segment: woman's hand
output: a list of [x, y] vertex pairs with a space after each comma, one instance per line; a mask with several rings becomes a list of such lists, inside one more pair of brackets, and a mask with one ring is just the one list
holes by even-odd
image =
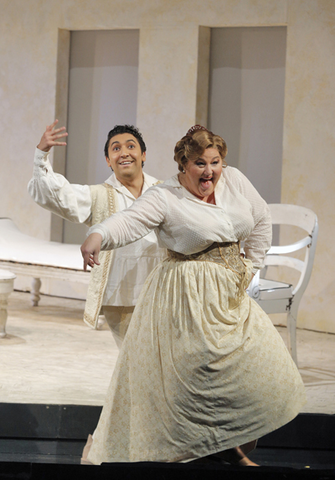
[[66, 142], [60, 142], [56, 140], [68, 136], [65, 127], [57, 128], [59, 129], [54, 129], [58, 122], [56, 119], [52, 124], [46, 127], [46, 130], [41, 138], [40, 142], [37, 147], [37, 148], [48, 153], [53, 146], [67, 146]]
[[84, 261], [84, 269], [86, 272], [88, 264], [92, 269], [95, 265], [93, 264], [100, 265], [99, 260], [98, 262], [99, 253], [101, 249], [102, 238], [101, 234], [97, 233], [91, 233], [87, 238], [81, 247], [81, 251]]

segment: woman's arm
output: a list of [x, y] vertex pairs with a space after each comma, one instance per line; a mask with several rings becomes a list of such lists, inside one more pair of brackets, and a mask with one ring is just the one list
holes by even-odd
[[134, 242], [140, 239], [159, 226], [164, 221], [167, 209], [166, 202], [162, 189], [158, 186], [153, 186], [135, 201], [132, 206], [124, 210], [113, 215], [100, 224], [94, 226], [89, 229], [88, 234], [94, 233], [100, 234], [102, 238], [101, 247], [102, 250], [109, 250], [118, 248]]
[[231, 169], [233, 175], [229, 175], [229, 179], [238, 190], [249, 202], [251, 206], [251, 211], [254, 221], [254, 229], [245, 241], [244, 248], [246, 257], [252, 261], [254, 266], [253, 271], [254, 274], [264, 266], [263, 263], [265, 256], [271, 246], [272, 236], [272, 224], [270, 212], [268, 205], [248, 179], [239, 170], [235, 169]]

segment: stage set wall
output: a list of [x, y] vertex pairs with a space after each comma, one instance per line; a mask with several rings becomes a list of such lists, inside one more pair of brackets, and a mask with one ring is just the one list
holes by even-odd
[[[334, 213], [335, 197], [334, 140], [335, 82], [335, 3], [331, 0], [187, 0], [144, 0], [140, 1], [108, 0], [42, 0], [0, 0], [1, 13], [0, 22], [1, 39], [0, 54], [1, 72], [0, 103], [1, 107], [0, 126], [1, 133], [0, 152], [1, 165], [0, 186], [1, 196], [0, 217], [10, 217], [23, 232], [44, 239], [56, 239], [60, 228], [59, 220], [33, 203], [26, 190], [31, 175], [34, 149], [46, 125], [56, 117], [66, 125], [68, 102], [69, 39], [71, 31], [129, 29], [139, 29], [138, 87], [137, 98], [137, 125], [144, 135], [148, 148], [148, 172], [159, 177], [165, 163], [170, 162], [174, 144], [192, 124], [207, 122], [210, 29], [217, 27], [260, 27], [287, 26], [281, 202], [302, 205], [315, 211], [319, 217], [320, 231], [314, 268], [310, 284], [301, 304], [298, 326], [305, 328], [335, 333], [335, 271], [333, 267], [335, 230]], [[51, 156], [56, 171], [65, 173], [65, 154], [59, 150]]]

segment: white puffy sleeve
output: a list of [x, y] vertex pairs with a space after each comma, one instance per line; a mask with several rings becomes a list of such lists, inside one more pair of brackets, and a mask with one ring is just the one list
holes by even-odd
[[154, 186], [149, 189], [134, 202], [132, 206], [113, 215], [100, 224], [92, 226], [89, 230], [87, 234], [98, 233], [102, 235], [102, 250], [109, 250], [118, 248], [134, 242], [140, 239], [159, 226], [164, 221], [167, 207], [165, 198], [161, 190], [158, 186]]
[[34, 160], [33, 175], [32, 179], [28, 182], [28, 191], [33, 200], [42, 207], [58, 215], [67, 220], [78, 223], [86, 223], [91, 215], [91, 207], [92, 203], [89, 185], [84, 185], [70, 184], [66, 178], [60, 174], [54, 172], [48, 157], [48, 153], [40, 150], [36, 147]]
[[272, 222], [269, 208], [267, 204], [251, 183], [238, 169], [230, 168], [231, 173], [227, 175], [232, 184], [236, 187], [241, 194], [247, 199], [251, 206], [251, 210], [254, 221], [254, 229], [245, 241], [244, 248], [246, 257], [252, 261], [254, 266], [253, 273], [255, 273], [264, 266], [263, 262], [267, 251], [270, 250], [272, 238]]

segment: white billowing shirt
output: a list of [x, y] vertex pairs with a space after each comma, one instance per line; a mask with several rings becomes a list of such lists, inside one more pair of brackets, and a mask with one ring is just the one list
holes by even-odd
[[252, 261], [254, 273], [263, 266], [264, 257], [271, 244], [272, 234], [271, 219], [268, 206], [249, 181], [240, 171], [232, 167], [223, 168], [222, 174], [215, 188], [215, 206], [200, 200], [183, 187], [180, 183], [177, 175], [171, 178], [162, 184], [152, 187], [133, 204], [130, 208], [111, 217], [100, 224], [90, 228], [89, 233], [97, 232], [101, 234], [103, 238], [102, 248], [105, 250], [118, 248], [133, 242], [146, 235], [154, 229], [157, 233], [161, 246], [174, 251], [185, 254], [191, 254], [204, 250], [214, 242], [235, 242], [245, 240], [244, 247], [246, 257]]
[[[116, 250], [113, 255], [109, 276], [103, 299], [102, 305], [125, 306], [131, 306], [135, 305], [140, 292], [147, 277], [153, 269], [166, 255], [166, 251], [158, 246], [158, 242], [156, 232], [152, 231], [138, 242]], [[67, 220], [78, 223], [88, 223], [91, 216], [92, 201], [89, 185], [70, 184], [65, 177], [53, 171], [48, 153], [36, 148], [34, 160], [33, 176], [28, 185], [28, 191], [36, 203]], [[125, 209], [131, 206], [136, 199], [128, 189], [118, 181], [114, 173], [105, 182], [114, 187], [117, 195], [119, 210]], [[143, 193], [156, 183], [157, 179], [144, 173]]]

